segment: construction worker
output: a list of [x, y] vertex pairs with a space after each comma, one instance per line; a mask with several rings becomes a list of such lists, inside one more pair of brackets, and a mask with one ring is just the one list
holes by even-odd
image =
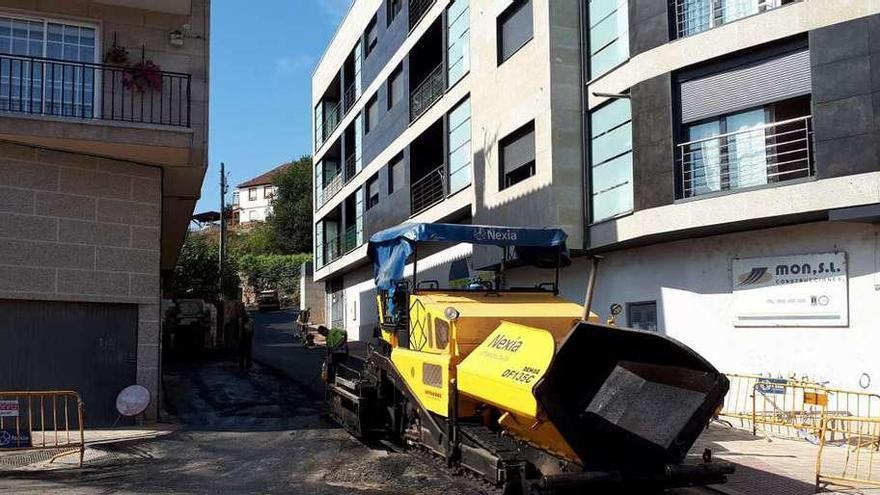
[[239, 316], [238, 329], [238, 356], [239, 366], [242, 371], [249, 371], [252, 364], [251, 356], [254, 331], [254, 324], [250, 316], [247, 311], [242, 311]]

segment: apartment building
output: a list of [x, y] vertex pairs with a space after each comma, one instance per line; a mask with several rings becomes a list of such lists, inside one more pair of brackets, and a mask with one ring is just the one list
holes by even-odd
[[[376, 230], [408, 219], [563, 227], [573, 253], [603, 255], [593, 309], [606, 319], [612, 305], [621, 305], [620, 324], [664, 333], [687, 343], [725, 371], [803, 376], [848, 388], [878, 389], [880, 366], [870, 351], [878, 342], [872, 315], [880, 294], [878, 255], [880, 182], [880, 2], [741, 0], [471, 1], [465, 10], [458, 2], [357, 2], [338, 31], [314, 76], [316, 131], [316, 279], [326, 280], [332, 322], [356, 337], [369, 335], [374, 316], [363, 240]], [[439, 254], [423, 268], [444, 281], [459, 257], [471, 272], [492, 263], [491, 255], [460, 246]], [[589, 263], [584, 255], [562, 272], [561, 293], [574, 301], [582, 300]], [[459, 123], [467, 121], [469, 182], [459, 189], [453, 175], [458, 169]], [[519, 268], [504, 273], [509, 286], [530, 286], [543, 280], [537, 271]], [[462, 38], [469, 70], [458, 80], [452, 73]], [[388, 13], [404, 12], [411, 25], [395, 28]], [[394, 113], [397, 76], [402, 78], [402, 108]], [[470, 28], [463, 37], [456, 23], [466, 9]], [[447, 74], [432, 80], [435, 66]]]
[[275, 168], [265, 173], [237, 185], [233, 195], [233, 213], [236, 223], [245, 224], [253, 222], [265, 222], [271, 213], [271, 202], [277, 188], [273, 184], [274, 177], [290, 166], [286, 164]]
[[143, 384], [153, 395], [147, 418], [156, 418], [160, 394], [160, 305], [162, 284], [173, 269], [198, 197], [207, 163], [209, 0], [67, 0], [62, 2], [0, 1], [0, 228], [0, 340], [8, 354], [0, 362], [0, 390], [68, 389], [81, 392], [90, 425], [110, 425], [116, 420], [115, 397], [124, 386]]
[[620, 323], [661, 331], [692, 346], [724, 371], [804, 376], [846, 388], [880, 390], [880, 365], [869, 350], [879, 343], [873, 310], [880, 301], [878, 266], [878, 222], [880, 188], [880, 2], [797, 1], [630, 1], [592, 3], [585, 24], [589, 50], [585, 56], [588, 225], [587, 250], [605, 255], [595, 307], [606, 314], [611, 303], [623, 306]]
[[[583, 245], [583, 192], [581, 92], [579, 41], [579, 5], [577, 0], [484, 2], [468, 0], [360, 0], [353, 5], [324, 54], [313, 76], [315, 192], [315, 280], [326, 282], [328, 323], [346, 329], [353, 340], [371, 337], [376, 317], [371, 267], [367, 266], [365, 242], [372, 233], [408, 220], [562, 226], [569, 232], [571, 246]], [[464, 259], [474, 270], [498, 255], [458, 246], [436, 254], [437, 278], [448, 278], [447, 260]], [[424, 270], [433, 264], [430, 260], [419, 265]]]

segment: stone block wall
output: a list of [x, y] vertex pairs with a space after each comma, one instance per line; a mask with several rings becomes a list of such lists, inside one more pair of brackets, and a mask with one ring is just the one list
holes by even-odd
[[[134, 304], [138, 305], [137, 383], [147, 387], [156, 399], [159, 392], [160, 256], [162, 173], [160, 168], [72, 153], [61, 152], [0, 142], [0, 298], [7, 299]], [[155, 399], [148, 415], [155, 417], [157, 403]]]

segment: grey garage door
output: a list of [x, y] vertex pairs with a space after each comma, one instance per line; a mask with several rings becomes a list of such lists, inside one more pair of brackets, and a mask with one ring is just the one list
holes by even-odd
[[136, 377], [137, 305], [28, 301], [0, 300], [0, 390], [29, 390], [62, 389], [75, 390], [81, 394], [86, 407], [86, 421], [89, 426], [110, 426], [116, 418], [115, 397], [121, 389], [134, 383]]

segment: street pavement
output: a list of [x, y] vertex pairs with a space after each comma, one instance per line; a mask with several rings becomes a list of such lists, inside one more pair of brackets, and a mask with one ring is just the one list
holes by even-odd
[[[8, 469], [0, 455], [0, 493], [30, 494], [61, 493], [69, 494], [144, 493], [228, 493], [456, 495], [485, 493], [484, 487], [466, 478], [452, 476], [440, 462], [359, 442], [325, 417], [320, 370], [324, 349], [308, 349], [294, 341], [294, 311], [281, 311], [255, 315], [254, 366], [248, 373], [238, 369], [231, 356], [191, 362], [166, 362], [164, 381], [169, 425], [161, 426], [167, 433], [157, 437], [90, 446], [87, 450], [85, 468], [59, 462], [53, 465], [41, 464], [22, 469]], [[742, 464], [728, 485], [719, 488], [679, 490], [677, 494], [726, 493], [730, 495], [812, 493], [812, 486], [800, 476], [783, 475], [780, 470], [809, 472], [810, 453], [795, 455], [796, 444], [776, 443], [773, 453], [752, 437], [712, 427], [694, 449], [696, 456], [709, 446], [719, 456]]]
[[[292, 346], [292, 319], [290, 311], [258, 315], [254, 354], [275, 364], [268, 366], [256, 364], [250, 372], [239, 371], [232, 359], [182, 363], [167, 362], [164, 380], [169, 418], [181, 427], [161, 438], [90, 446], [83, 469], [63, 464], [25, 469], [4, 469], [0, 457], [0, 493], [43, 495], [47, 493], [82, 494], [134, 493], [233, 494], [322, 494], [460, 495], [477, 493], [481, 490], [451, 476], [424, 459], [362, 444], [325, 418], [320, 385], [309, 386], [320, 367], [320, 352]], [[283, 366], [293, 379], [272, 366]]]

